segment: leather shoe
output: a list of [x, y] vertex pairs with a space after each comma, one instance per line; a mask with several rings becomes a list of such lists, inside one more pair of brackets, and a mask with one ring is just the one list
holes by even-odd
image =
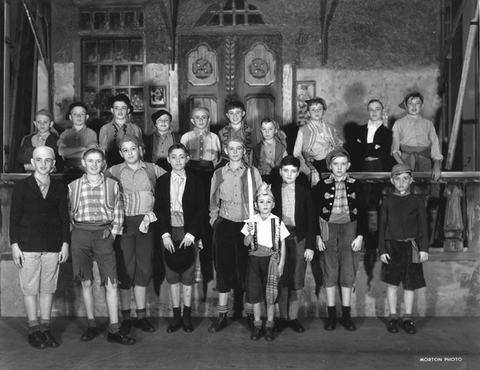
[[335, 330], [336, 326], [336, 319], [328, 317], [327, 321], [324, 326], [324, 329], [328, 331], [330, 331]]
[[216, 320], [208, 329], [209, 332], [212, 333], [216, 333], [222, 330], [227, 327], [227, 315], [225, 314], [220, 314], [218, 318]]
[[47, 330], [43, 332], [42, 333], [42, 338], [45, 343], [47, 347], [54, 348], [60, 347], [59, 346], [60, 344], [59, 343], [53, 336], [50, 331], [51, 330]]
[[391, 319], [391, 320], [388, 325], [388, 329], [387, 327], [388, 332], [393, 333], [397, 333], [399, 332], [398, 321], [397, 319]]
[[190, 333], [194, 331], [193, 323], [192, 325], [191, 323], [187, 325], [184, 324], [183, 329], [185, 332]]
[[274, 329], [270, 327], [268, 328], [266, 328], [265, 340], [268, 341], [273, 341], [275, 338], [274, 333]]
[[134, 345], [137, 341], [134, 339], [121, 334], [120, 332], [114, 333], [109, 332], [107, 336], [107, 341], [113, 343], [118, 343], [124, 345]]
[[275, 322], [274, 327], [274, 331], [276, 332], [280, 332], [289, 327], [289, 324], [287, 319], [283, 318], [280, 318]]
[[408, 319], [403, 321], [402, 322], [402, 326], [406, 333], [409, 334], [416, 334], [416, 329], [413, 324], [412, 320]]
[[93, 340], [95, 338], [100, 335], [99, 329], [96, 327], [88, 327], [88, 328], [84, 334], [80, 337], [80, 340], [86, 342]]
[[342, 319], [342, 323], [346, 330], [349, 331], [354, 331], [356, 330], [356, 326], [354, 322], [352, 321], [350, 317], [345, 317]]
[[132, 321], [128, 319], [127, 320], [123, 320], [119, 329], [119, 331], [122, 335], [126, 335], [130, 334], [131, 331]]
[[140, 329], [145, 332], [154, 332], [155, 330], [155, 328], [151, 325], [147, 319], [147, 318], [143, 317], [145, 318], [140, 319], [135, 322], [135, 327]]
[[260, 339], [263, 335], [262, 332], [262, 328], [260, 327], [255, 326], [251, 334], [250, 339], [255, 341]]
[[303, 326], [301, 324], [298, 319], [294, 319], [289, 322], [289, 325], [292, 330], [298, 333], [303, 333], [305, 330]]
[[183, 320], [177, 321], [175, 319], [173, 323], [168, 325], [167, 330], [168, 333], [176, 332], [178, 330], [183, 327]]
[[43, 339], [42, 333], [39, 331], [34, 331], [28, 335], [28, 341], [31, 346], [35, 348], [42, 349], [46, 348], [47, 346]]

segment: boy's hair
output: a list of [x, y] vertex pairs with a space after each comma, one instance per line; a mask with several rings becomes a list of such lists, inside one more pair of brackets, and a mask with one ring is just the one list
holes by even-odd
[[174, 144], [168, 148], [168, 155], [170, 155], [175, 149], [179, 149], [183, 150], [186, 155], [189, 156], [189, 152], [185, 145], [181, 143], [176, 143]]
[[227, 114], [228, 112], [229, 111], [235, 109], [240, 109], [244, 112], [246, 111], [245, 108], [244, 104], [238, 101], [231, 101], [227, 104], [226, 109]]
[[300, 160], [294, 156], [289, 155], [287, 156], [283, 157], [280, 163], [280, 168], [281, 168], [285, 166], [291, 165], [297, 168], [297, 171], [300, 167]]
[[321, 104], [323, 108], [324, 112], [325, 111], [327, 110], [327, 106], [326, 102], [323, 98], [319, 97], [315, 97], [313, 98], [308, 100], [304, 100], [307, 105], [308, 110], [312, 105]]
[[85, 159], [88, 155], [93, 154], [100, 154], [103, 160], [105, 160], [105, 154], [101, 149], [97, 148], [88, 148], [83, 154], [82, 158]]
[[350, 158], [349, 154], [345, 149], [341, 148], [335, 148], [327, 154], [326, 158], [326, 162], [327, 168], [330, 168], [331, 164], [331, 163], [335, 158], [342, 157], [346, 157], [350, 163]]
[[36, 120], [38, 115], [41, 115], [49, 117], [51, 123], [54, 119], [52, 113], [47, 109], [43, 108], [36, 112], [35, 116], [35, 120]]
[[245, 141], [240, 137], [230, 137], [226, 142], [226, 143], [225, 147], [228, 148], [229, 144], [232, 142], [236, 142], [241, 143], [244, 148], [245, 148]]
[[399, 105], [399, 107], [405, 110], [406, 110], [409, 99], [410, 100], [414, 98], [419, 98], [421, 101], [423, 105], [424, 101], [424, 97], [421, 93], [417, 91], [414, 91], [407, 94], [404, 99]]
[[208, 108], [204, 107], [198, 107], [194, 108], [191, 112], [191, 113], [190, 117], [193, 118], [195, 113], [200, 110], [206, 112], [204, 113], [208, 113], [207, 114], [210, 119], [210, 112]]
[[123, 143], [130, 142], [131, 142], [138, 146], [137, 147], [141, 148], [143, 144], [136, 136], [132, 135], [124, 135], [123, 137], [118, 140], [118, 148], [121, 149]]
[[262, 121], [261, 122], [261, 127], [264, 124], [270, 123], [271, 122], [276, 130], [278, 131], [280, 130], [280, 126], [279, 126], [278, 122], [277, 122], [273, 119], [269, 117], [264, 117]]

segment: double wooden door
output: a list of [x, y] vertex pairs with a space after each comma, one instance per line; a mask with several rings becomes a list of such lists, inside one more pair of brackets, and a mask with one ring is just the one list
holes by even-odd
[[261, 141], [260, 123], [265, 116], [276, 119], [282, 125], [282, 38], [277, 35], [248, 36], [244, 35], [201, 36], [197, 35], [179, 36], [179, 63], [180, 131], [185, 132], [191, 130], [190, 113], [193, 108], [203, 106], [211, 111], [212, 131], [216, 132], [226, 124], [225, 107], [230, 100], [239, 100], [246, 106], [245, 122], [253, 128], [253, 143]]

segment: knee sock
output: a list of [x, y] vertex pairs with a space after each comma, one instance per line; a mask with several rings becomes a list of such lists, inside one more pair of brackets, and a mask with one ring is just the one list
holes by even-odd
[[350, 319], [351, 317], [350, 318], [351, 307], [349, 306], [342, 306], [342, 317], [345, 319]]
[[121, 310], [121, 315], [122, 313], [123, 320], [131, 320], [131, 310], [129, 309], [125, 310]]
[[146, 308], [142, 308], [144, 309], [136, 309], [136, 315], [138, 320], [142, 319], [146, 317]]
[[182, 321], [181, 316], [181, 308], [179, 307], [174, 307], [173, 309], [174, 321], [174, 325], [179, 325], [181, 322]]
[[217, 307], [217, 311], [219, 315], [222, 314], [227, 314], [228, 312], [228, 305], [218, 305]]
[[115, 323], [113, 324], [109, 324], [108, 331], [110, 333], [114, 334], [118, 332], [120, 327], [120, 324], [119, 323]]
[[330, 318], [334, 320], [336, 320], [336, 306], [328, 306], [327, 308], [328, 318]]

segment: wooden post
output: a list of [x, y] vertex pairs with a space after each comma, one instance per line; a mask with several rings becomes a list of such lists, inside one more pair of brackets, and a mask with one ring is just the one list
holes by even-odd
[[465, 92], [467, 78], [474, 45], [475, 38], [478, 31], [479, 11], [479, 6], [477, 1], [475, 16], [470, 25], [470, 29], [465, 54], [459, 91], [452, 129], [450, 137], [446, 164], [445, 168], [449, 170], [451, 169], [455, 152], [460, 126], [460, 122]]

